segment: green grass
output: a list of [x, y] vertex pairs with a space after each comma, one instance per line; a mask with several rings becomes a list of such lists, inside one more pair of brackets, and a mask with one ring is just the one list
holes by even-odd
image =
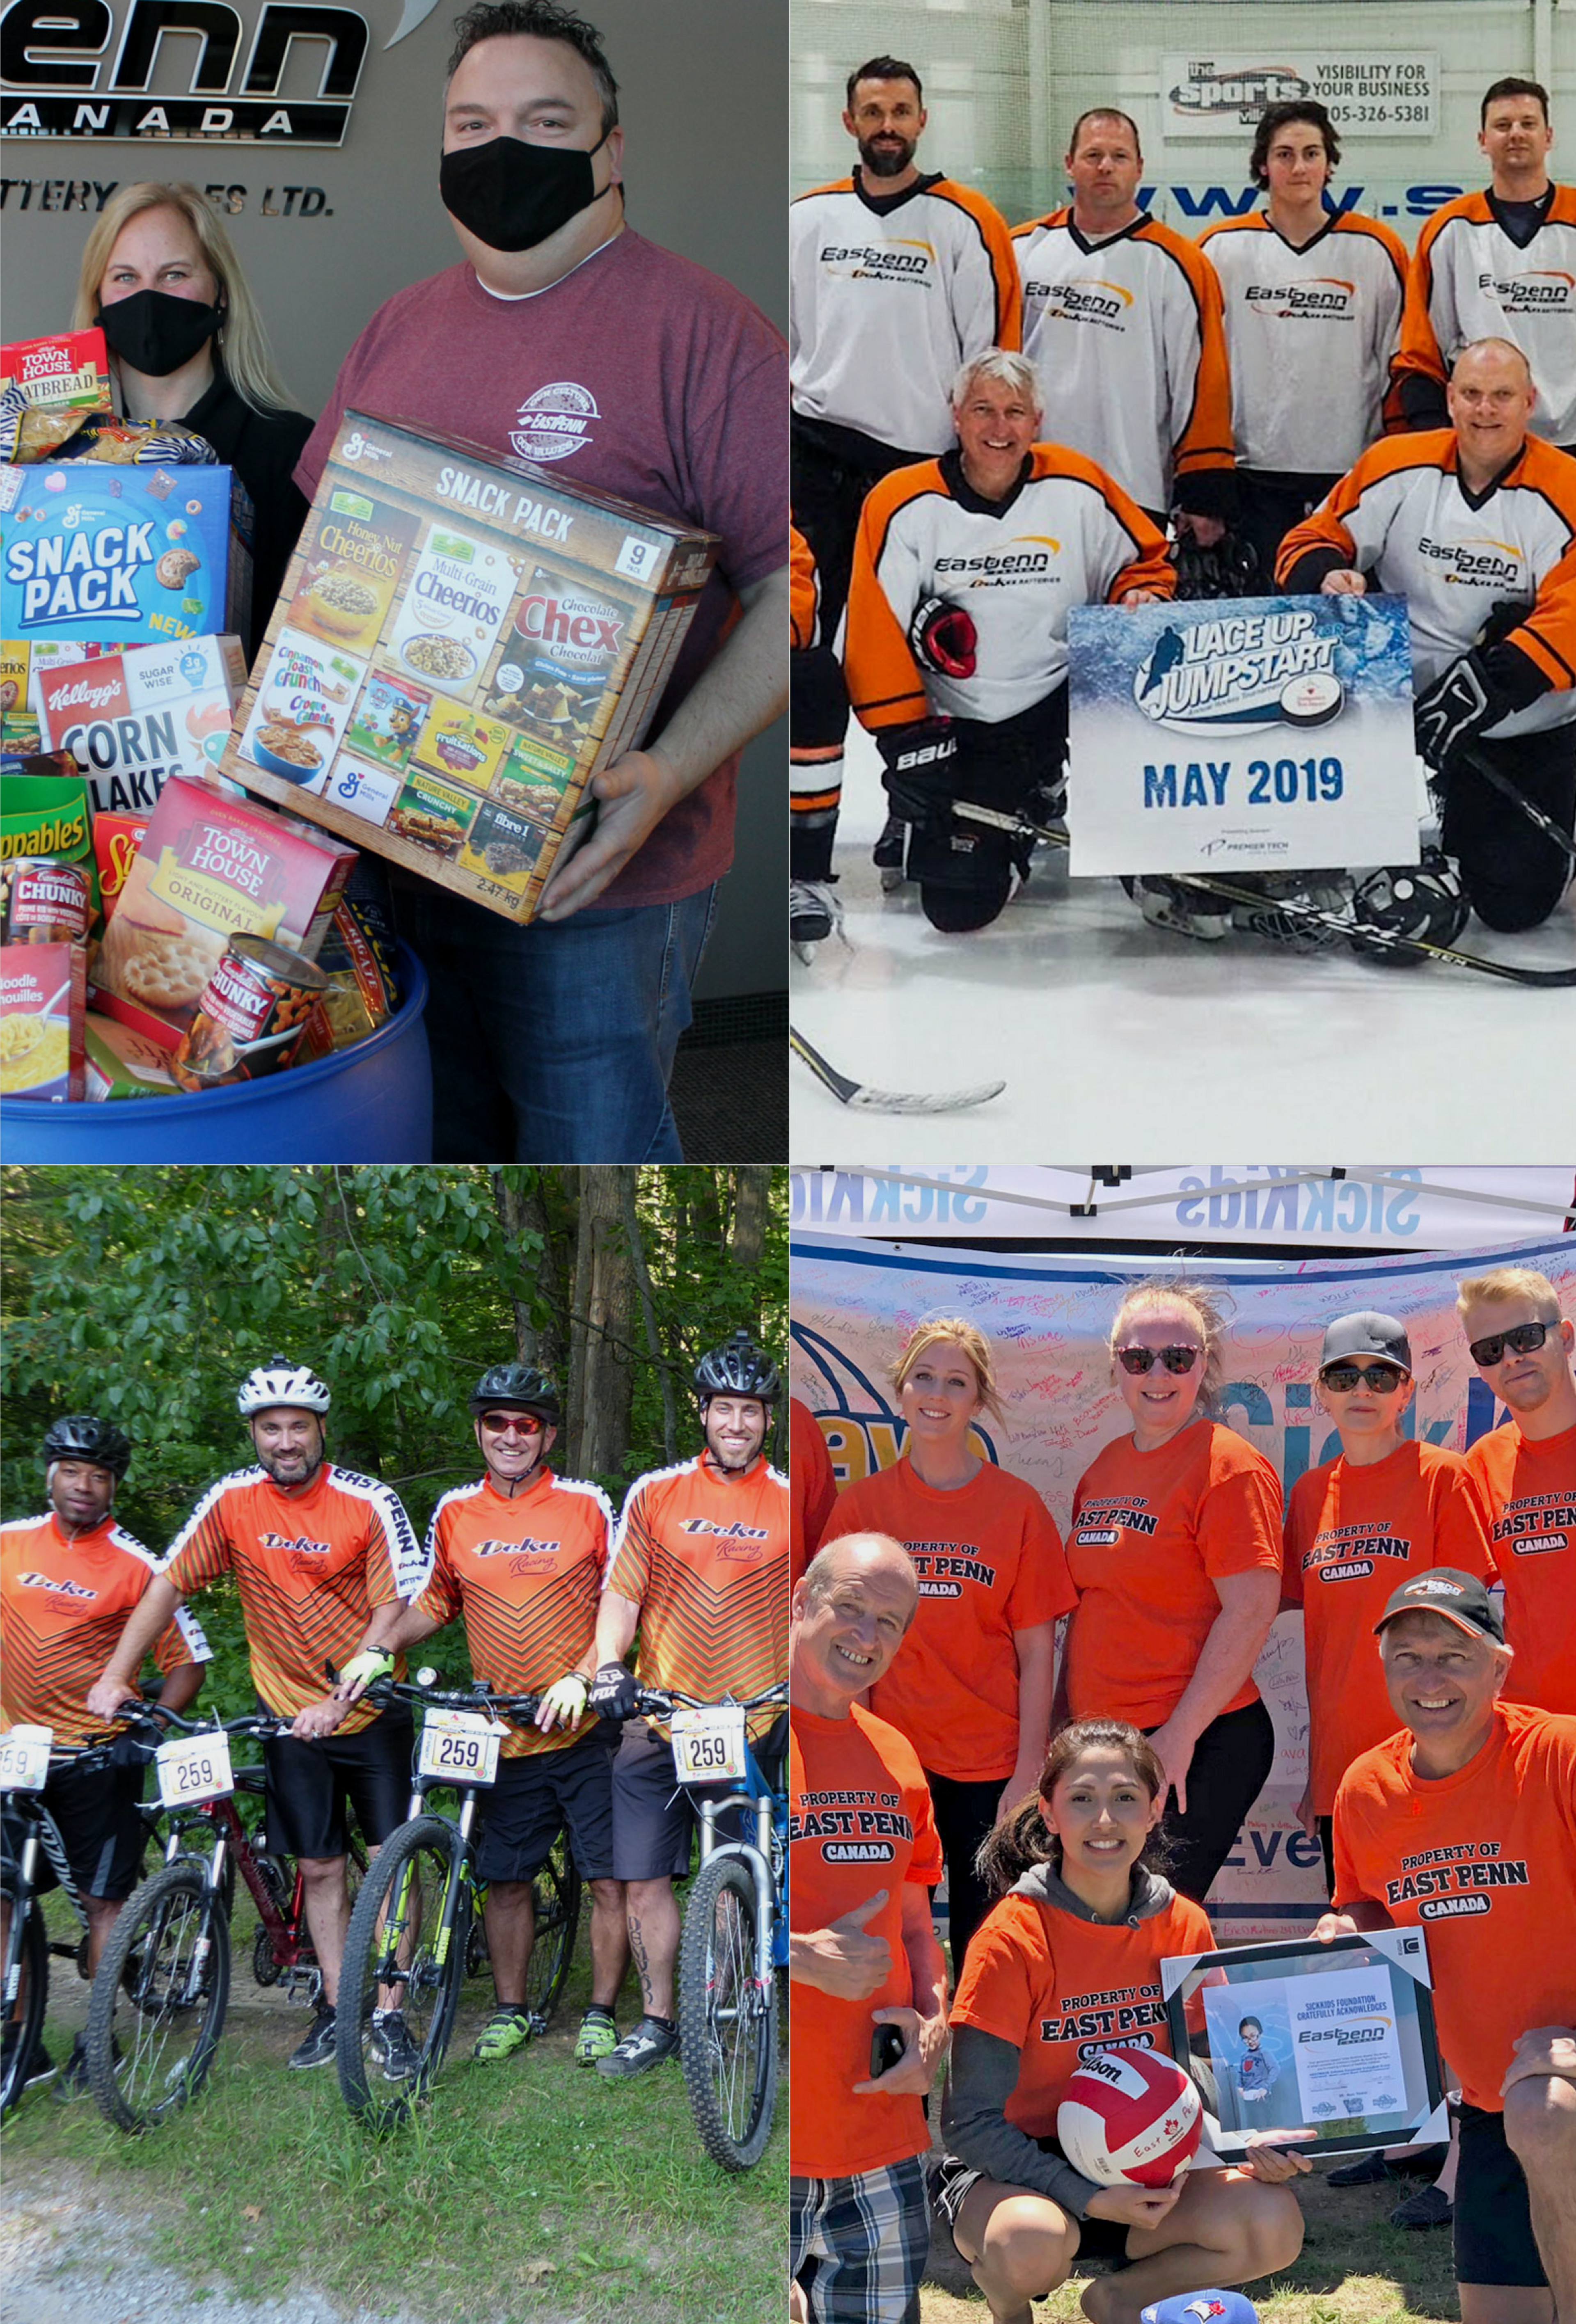
[[[468, 2052], [493, 1997], [486, 1976], [467, 1985], [459, 2022], [431, 2106], [401, 2132], [376, 2140], [350, 2119], [331, 2067], [301, 2076], [282, 2070], [308, 2020], [251, 1983], [252, 1914], [248, 1902], [237, 1915], [230, 2012], [218, 2056], [203, 2093], [179, 2118], [137, 2139], [107, 2125], [89, 2098], [61, 2107], [45, 2088], [26, 2100], [4, 2134], [11, 2165], [71, 2163], [92, 2172], [94, 2190], [160, 2223], [156, 2256], [198, 2282], [217, 2275], [261, 2296], [308, 2283], [350, 2301], [398, 2303], [452, 2324], [776, 2324], [784, 2305], [787, 2155], [785, 2086], [767, 2155], [753, 2172], [731, 2177], [704, 2156], [675, 2065], [617, 2085], [571, 2063], [570, 2044], [589, 1987], [584, 1933], [568, 1992], [548, 2036], [502, 2067], [477, 2067]], [[58, 2058], [85, 2013], [87, 1989], [57, 1960], [46, 2038]], [[619, 2006], [621, 2028], [636, 2014], [627, 1990]]]

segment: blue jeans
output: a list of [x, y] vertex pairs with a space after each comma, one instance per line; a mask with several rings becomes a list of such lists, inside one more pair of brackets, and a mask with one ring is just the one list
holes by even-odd
[[713, 919], [714, 886], [672, 904], [607, 909], [590, 907], [561, 923], [520, 927], [440, 890], [396, 890], [400, 930], [423, 960], [432, 987], [426, 1014], [434, 1084], [435, 1160], [630, 1163], [681, 1161], [682, 1150], [666, 1093], [678, 1039], [691, 1020], [691, 989]]

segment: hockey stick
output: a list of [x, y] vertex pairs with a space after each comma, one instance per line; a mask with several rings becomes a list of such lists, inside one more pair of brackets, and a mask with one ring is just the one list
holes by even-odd
[[[1366, 948], [1393, 950], [1404, 956], [1429, 959], [1471, 969], [1527, 988], [1576, 989], [1576, 969], [1540, 970], [1518, 966], [1386, 930], [1362, 928], [1339, 916], [1312, 905], [1278, 897], [1274, 899], [1274, 911], [1292, 921], [1350, 940], [1357, 937]], [[953, 814], [1022, 838], [1034, 838], [1064, 850], [1071, 844], [1066, 834], [961, 799], [953, 802]], [[1265, 896], [1215, 875], [1169, 873], [1163, 876], [1180, 887], [1263, 910]]]
[[931, 1094], [885, 1092], [856, 1082], [837, 1072], [797, 1029], [790, 1026], [790, 1047], [840, 1102], [854, 1109], [911, 1114], [941, 1113], [966, 1110], [988, 1102], [1002, 1093], [1006, 1084], [1000, 1081], [951, 1092]]
[[1469, 748], [1461, 753], [1466, 763], [1486, 784], [1514, 803], [1544, 835], [1550, 840], [1572, 867], [1576, 869], [1576, 841], [1538, 807], [1506, 776], [1477, 750]]

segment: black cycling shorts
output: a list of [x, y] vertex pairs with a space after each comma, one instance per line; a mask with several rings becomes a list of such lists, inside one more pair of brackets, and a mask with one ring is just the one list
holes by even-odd
[[[686, 1877], [690, 1871], [692, 1834], [699, 1822], [698, 1799], [728, 1796], [729, 1785], [686, 1786], [678, 1783], [671, 1743], [644, 1721], [629, 1722], [612, 1767], [614, 1876], [624, 1881]], [[755, 1840], [755, 1816], [737, 1803], [718, 1817], [718, 1831], [728, 1839]], [[774, 1730], [758, 1748], [751, 1745], [768, 1781]]]
[[375, 1846], [407, 1820], [413, 1784], [413, 1721], [408, 1709], [395, 1705], [362, 1731], [310, 1741], [287, 1736], [264, 1739], [265, 1824], [269, 1849], [299, 1858], [332, 1858], [348, 1853], [349, 1837], [343, 1807], [348, 1798], [366, 1843]]
[[[41, 1796], [59, 1830], [73, 1879], [80, 1894], [111, 1902], [124, 1902], [139, 1881], [147, 1833], [138, 1812], [144, 1781], [144, 1769], [99, 1769], [87, 1775], [67, 1766], [51, 1774]], [[23, 1819], [7, 1815], [4, 1820], [3, 1852], [7, 1864], [18, 1858], [26, 1826]], [[54, 1870], [41, 1847], [34, 1873], [35, 1893], [44, 1894], [60, 1885]]]
[[1453, 2227], [1455, 2272], [1460, 2283], [1535, 2287], [1547, 2284], [1531, 2221], [1529, 2194], [1523, 2169], [1506, 2141], [1503, 2115], [1462, 2103], [1458, 2109], [1460, 2148]]
[[617, 1734], [600, 1720], [589, 1733], [563, 1749], [499, 1761], [496, 1784], [486, 1793], [476, 1867], [477, 1877], [489, 1882], [528, 1882], [545, 1860], [561, 1825], [568, 1828], [574, 1863], [583, 1880], [612, 1877], [613, 1843], [611, 1764]]

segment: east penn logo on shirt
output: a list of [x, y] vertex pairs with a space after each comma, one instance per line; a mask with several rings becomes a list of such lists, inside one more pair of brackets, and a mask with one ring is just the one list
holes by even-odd
[[[1078, 2010], [1040, 2020], [1040, 2040], [1046, 2044], [1077, 2040], [1089, 2044], [1088, 2055], [1097, 2056], [1101, 2045], [1090, 2037], [1108, 2036], [1112, 2046], [1122, 2046], [1129, 2034], [1141, 2028], [1163, 2026], [1166, 2022], [1163, 2004], [1157, 2000], [1137, 2000], [1122, 2006]], [[1153, 2043], [1140, 2042], [1134, 2046], [1153, 2046]]]
[[1576, 292], [1576, 276], [1558, 269], [1537, 269], [1517, 275], [1500, 277], [1490, 272], [1479, 272], [1478, 289], [1490, 292], [1508, 313], [1533, 312], [1571, 312]]
[[601, 416], [592, 393], [577, 383], [558, 382], [536, 390], [517, 410], [516, 425], [509, 436], [513, 449], [523, 457], [537, 461], [562, 460], [593, 441], [589, 424]]
[[895, 1862], [897, 1840], [913, 1843], [913, 1821], [902, 1812], [871, 1807], [805, 1810], [790, 1817], [790, 1844], [820, 1840], [821, 1860], [833, 1865]]
[[1245, 295], [1249, 304], [1278, 304], [1275, 319], [1312, 318], [1321, 321], [1355, 318], [1356, 284], [1340, 278], [1318, 277], [1307, 283], [1279, 286], [1249, 285]]
[[938, 578], [944, 576], [954, 586], [960, 585], [971, 588], [1004, 586], [1037, 581], [1051, 570], [1053, 560], [1061, 555], [1061, 543], [1052, 536], [1019, 535], [1001, 551], [960, 558], [938, 558], [934, 567]]
[[1411, 1539], [1384, 1533], [1367, 1534], [1356, 1527], [1342, 1530], [1358, 1535], [1355, 1539], [1342, 1539], [1338, 1546], [1321, 1537], [1303, 1557], [1303, 1572], [1315, 1571], [1321, 1584], [1367, 1577], [1374, 1572], [1377, 1561], [1387, 1559], [1405, 1563], [1411, 1558]]
[[1041, 303], [1044, 321], [1089, 322], [1100, 327], [1123, 329], [1126, 313], [1134, 305], [1134, 293], [1124, 285], [1095, 277], [1070, 282], [1025, 281], [1024, 300]]
[[94, 1601], [98, 1595], [97, 1591], [69, 1579], [52, 1577], [34, 1571], [18, 1574], [17, 1582], [21, 1587], [42, 1590], [72, 1601]]
[[1524, 1497], [1507, 1504], [1506, 1508], [1493, 1522], [1490, 1539], [1497, 1548], [1508, 1542], [1513, 1555], [1523, 1557], [1565, 1551], [1576, 1536], [1576, 1503], [1562, 1502], [1540, 1497]]
[[901, 238], [889, 244], [845, 245], [833, 244], [822, 245], [819, 262], [835, 272], [847, 274], [851, 280], [870, 280], [929, 288], [935, 254], [932, 244], [916, 238]]
[[908, 1541], [904, 1545], [914, 1564], [920, 1598], [960, 1600], [963, 1583], [971, 1582], [987, 1590], [994, 1589], [997, 1569], [984, 1560], [973, 1545]]
[[1524, 1860], [1506, 1860], [1494, 1856], [1486, 1860], [1460, 1860], [1432, 1868], [1421, 1867], [1385, 1884], [1387, 1906], [1416, 1901], [1420, 1921], [1477, 1916], [1491, 1911], [1493, 1889], [1530, 1886], [1528, 1864]]
[[[1451, 568], [1445, 576], [1446, 586], [1459, 585], [1524, 587], [1525, 558], [1517, 545], [1486, 537], [1471, 537], [1459, 541], [1438, 541], [1424, 534], [1417, 543], [1418, 554], [1434, 562], [1447, 565]], [[1524, 609], [1529, 615], [1534, 609], [1531, 603]]]

